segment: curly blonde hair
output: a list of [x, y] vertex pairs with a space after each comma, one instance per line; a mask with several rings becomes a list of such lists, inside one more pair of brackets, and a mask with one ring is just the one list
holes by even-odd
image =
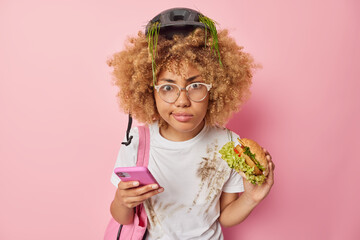
[[[241, 105], [246, 101], [250, 94], [250, 88], [252, 81], [253, 71], [257, 66], [254, 62], [251, 56], [243, 51], [243, 47], [237, 45], [233, 38], [230, 37], [227, 30], [222, 30], [218, 32], [218, 37], [221, 60], [223, 67], [219, 63], [219, 58], [215, 53], [211, 46], [212, 40], [210, 34], [206, 34], [203, 29], [198, 28], [186, 37], [176, 35], [170, 40], [165, 38], [160, 35], [158, 41], [156, 59], [156, 76], [158, 76], [162, 69], [173, 71], [174, 65], [179, 68], [185, 64], [190, 64], [197, 68], [205, 82], [212, 85], [209, 95], [209, 101], [208, 108], [205, 119], [207, 124], [214, 126], [224, 126], [227, 122], [233, 113], [238, 111]], [[113, 83], [120, 88], [117, 96], [121, 107], [126, 113], [130, 113], [137, 121], [145, 123], [151, 123], [162, 120], [156, 108], [154, 96], [152, 68], [151, 58], [149, 55], [147, 38], [144, 33], [139, 32], [137, 37], [133, 37], [129, 38], [124, 50], [114, 54], [112, 58], [107, 61], [108, 65], [113, 68]]]

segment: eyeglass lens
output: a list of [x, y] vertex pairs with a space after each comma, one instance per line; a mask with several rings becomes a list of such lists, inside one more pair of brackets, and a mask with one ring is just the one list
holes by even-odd
[[[200, 83], [192, 83], [186, 87], [187, 97], [188, 95], [189, 99], [196, 102], [201, 101], [207, 96], [208, 91], [206, 86]], [[175, 84], [167, 84], [160, 87], [159, 92], [160, 97], [165, 101], [169, 103], [171, 103], [175, 102], [180, 94], [181, 90], [179, 86]]]

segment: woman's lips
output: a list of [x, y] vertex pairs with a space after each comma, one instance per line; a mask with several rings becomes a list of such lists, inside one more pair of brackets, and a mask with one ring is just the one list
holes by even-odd
[[180, 113], [172, 113], [172, 115], [175, 119], [176, 120], [180, 122], [185, 122], [190, 121], [193, 117], [194, 116], [190, 114]]

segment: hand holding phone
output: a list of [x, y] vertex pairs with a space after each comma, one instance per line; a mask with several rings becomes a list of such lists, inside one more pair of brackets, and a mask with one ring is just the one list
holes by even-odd
[[121, 181], [127, 182], [128, 181], [137, 181], [139, 182], [139, 186], [142, 186], [151, 184], [155, 184], [159, 185], [153, 176], [148, 169], [148, 168], [140, 166], [135, 166], [137, 167], [119, 167], [114, 170], [115, 174], [121, 179]]
[[121, 205], [122, 205], [129, 209], [133, 208], [142, 203], [147, 199], [164, 191], [164, 190], [157, 182], [150, 172], [146, 167], [119, 167], [114, 170], [115, 174], [122, 180], [118, 185], [114, 201]]

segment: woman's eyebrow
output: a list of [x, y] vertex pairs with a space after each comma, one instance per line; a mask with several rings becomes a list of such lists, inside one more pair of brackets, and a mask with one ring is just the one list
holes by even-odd
[[[176, 83], [176, 81], [172, 79], [162, 78], [158, 80], [161, 81], [165, 81], [171, 83]], [[186, 82], [190, 82], [194, 80], [200, 76], [201, 75], [197, 75], [193, 76], [185, 80]]]
[[175, 83], [175, 80], [163, 78], [158, 80], [161, 81], [165, 81], [171, 83]]
[[191, 77], [187, 79], [186, 78], [186, 82], [190, 82], [194, 80], [201, 75], [196, 75]]

